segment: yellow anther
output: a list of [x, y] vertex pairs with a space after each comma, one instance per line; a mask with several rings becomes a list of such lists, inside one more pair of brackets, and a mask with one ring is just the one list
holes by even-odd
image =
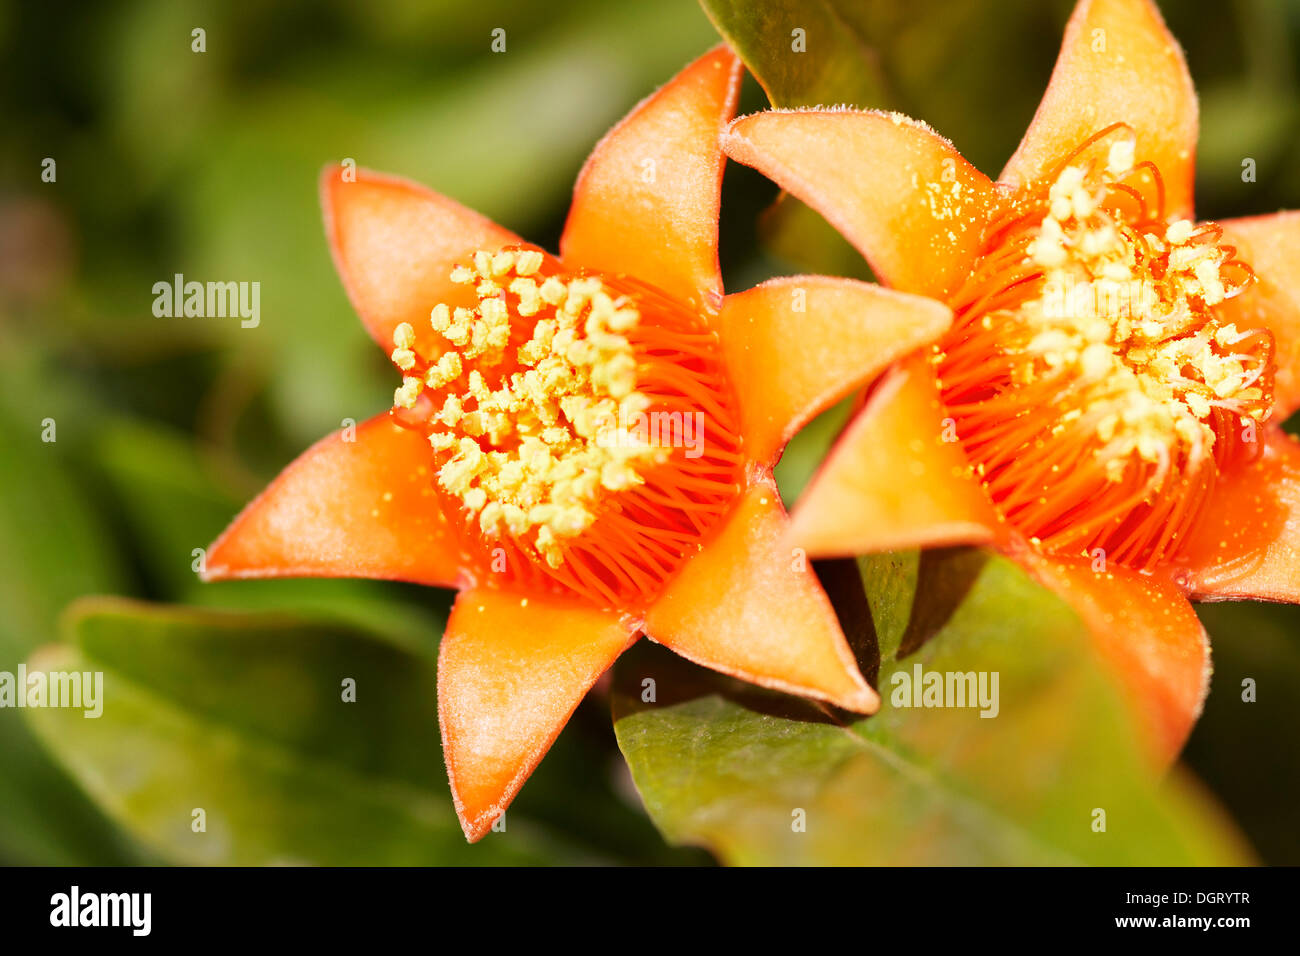
[[415, 343], [415, 336], [413, 327], [408, 323], [402, 322], [395, 328], [393, 337], [395, 347], [399, 349], [403, 349], [407, 350], [412, 349]]
[[441, 389], [460, 376], [462, 369], [462, 361], [460, 355], [453, 351], [449, 351], [444, 353], [434, 365], [430, 367], [426, 375], [425, 384], [429, 389]]
[[1219, 264], [1209, 259], [1203, 259], [1197, 263], [1193, 270], [1199, 284], [1201, 296], [1207, 306], [1214, 306], [1224, 301], [1226, 294], [1219, 272]]
[[565, 350], [565, 357], [572, 364], [576, 366], [591, 365], [595, 362], [599, 354], [598, 350], [589, 339], [574, 339]]
[[494, 535], [498, 533], [500, 524], [503, 506], [500, 502], [493, 500], [488, 500], [482, 508], [479, 517], [480, 530], [489, 535]]
[[395, 390], [394, 399], [394, 404], [404, 408], [413, 408], [423, 389], [423, 384], [420, 379], [412, 376], [405, 376], [402, 385]]
[[615, 310], [608, 320], [609, 328], [615, 332], [625, 332], [634, 327], [639, 320], [639, 314], [634, 308], [620, 307]]
[[519, 536], [525, 533], [529, 528], [526, 512], [519, 506], [512, 503], [504, 503], [502, 507], [502, 513], [507, 529], [512, 535]]
[[555, 306], [565, 301], [568, 295], [568, 286], [561, 280], [553, 276], [547, 278], [542, 284], [539, 290], [542, 299], [547, 305]]
[[545, 257], [537, 250], [476, 251], [472, 267], [456, 266], [452, 279], [475, 287], [479, 302], [472, 308], [437, 305], [430, 313], [431, 326], [446, 342], [436, 362], [415, 352], [415, 331], [405, 324], [395, 331], [394, 362], [426, 369], [422, 379], [408, 375], [394, 400], [412, 408], [426, 387], [432, 394], [430, 446], [443, 459], [436, 476], [441, 489], [460, 499], [486, 536], [510, 535], [553, 567], [562, 563], [567, 543], [597, 520], [601, 496], [631, 488], [644, 481], [643, 470], [662, 461], [667, 452], [630, 435], [618, 417], [641, 415], [652, 401], [637, 391], [638, 359], [629, 336], [641, 317], [634, 300], [612, 291], [598, 276], [542, 276]]
[[612, 491], [619, 491], [633, 486], [642, 480], [636, 470], [623, 461], [609, 461], [602, 467], [601, 476], [601, 483], [603, 487]]
[[447, 396], [437, 416], [439, 422], [449, 427], [455, 427], [460, 421], [464, 413], [461, 398], [455, 394]]
[[491, 327], [503, 324], [509, 326], [509, 310], [505, 301], [500, 298], [490, 298], [480, 302], [480, 312], [485, 322]]
[[592, 372], [593, 381], [604, 386], [611, 396], [617, 399], [623, 399], [631, 395], [636, 386], [637, 374], [637, 361], [632, 355], [622, 353], [612, 356]]
[[457, 453], [440, 468], [438, 474], [440, 484], [448, 491], [462, 498], [470, 489], [470, 483], [478, 474], [484, 463], [484, 458], [481, 448], [474, 439], [466, 437], [459, 440], [457, 447]]
[[516, 255], [513, 251], [504, 250], [494, 255], [491, 261], [491, 275], [495, 277], [503, 276], [510, 272], [515, 265]]
[[538, 250], [523, 250], [517, 254], [515, 262], [515, 273], [520, 276], [528, 276], [537, 272], [543, 264], [545, 256]]
[[529, 317], [537, 314], [543, 304], [535, 280], [520, 277], [512, 280], [508, 287], [510, 292], [519, 299], [516, 310], [520, 316]]
[[1165, 237], [1167, 241], [1175, 245], [1182, 245], [1191, 237], [1193, 230], [1193, 223], [1185, 219], [1181, 219], [1170, 224], [1166, 230]]
[[469, 340], [471, 325], [474, 319], [473, 311], [459, 306], [453, 311], [450, 323], [445, 330], [441, 330], [443, 335], [454, 345], [463, 346]]
[[[1202, 450], [1214, 443], [1216, 408], [1240, 408], [1244, 414], [1255, 414], [1265, 392], [1252, 386], [1259, 370], [1233, 355], [1243, 334], [1206, 311], [1232, 295], [1222, 267], [1228, 255], [1212, 243], [1197, 241], [1195, 224], [1182, 218], [1155, 232], [1145, 229], [1140, 241], [1104, 202], [1107, 177], [1120, 178], [1134, 167], [1133, 141], [1129, 138], [1112, 144], [1101, 176], [1077, 166], [1066, 167], [1048, 190], [1045, 215], [1024, 246], [1027, 258], [1042, 271], [1041, 293], [1014, 311], [1015, 330], [1022, 343], [1010, 380], [1026, 385], [1041, 381], [1072, 382], [1098, 396], [1092, 418], [1097, 443], [1095, 449], [1111, 478], [1120, 480], [1134, 459], [1168, 469], [1175, 445]], [[611, 358], [600, 372], [611, 391], [625, 389], [624, 370]], [[991, 316], [982, 325], [991, 329]]]
[[1134, 167], [1136, 141], [1131, 138], [1124, 138], [1113, 143], [1108, 153], [1107, 170], [1112, 176], [1121, 177], [1130, 171]]

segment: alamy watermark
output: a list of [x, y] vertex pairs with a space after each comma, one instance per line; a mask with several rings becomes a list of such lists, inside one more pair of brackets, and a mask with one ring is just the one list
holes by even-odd
[[621, 409], [616, 420], [612, 418], [602, 421], [597, 428], [597, 445], [601, 447], [636, 447], [683, 448], [686, 458], [700, 458], [704, 451], [705, 415], [701, 412], [660, 411], [644, 412], [627, 412]]
[[151, 892], [103, 893], [83, 892], [74, 884], [67, 893], [56, 893], [51, 898], [50, 926], [61, 928], [94, 927], [115, 927], [130, 928], [135, 937], [148, 936], [151, 932]]
[[16, 673], [0, 670], [0, 708], [64, 708], [83, 709], [85, 718], [100, 718], [103, 710], [103, 672], [28, 671], [25, 664], [19, 664]]
[[893, 687], [890, 699], [891, 705], [897, 708], [979, 708], [981, 718], [994, 718], [1000, 712], [999, 693], [999, 671], [959, 672], [924, 671], [921, 664], [917, 662], [911, 672], [901, 670], [891, 675], [890, 682]]
[[155, 317], [205, 317], [214, 318], [239, 317], [242, 328], [256, 328], [260, 322], [260, 281], [210, 281], [186, 281], [182, 274], [177, 273], [171, 282], [163, 280], [155, 283], [152, 288], [154, 296], [153, 313]]

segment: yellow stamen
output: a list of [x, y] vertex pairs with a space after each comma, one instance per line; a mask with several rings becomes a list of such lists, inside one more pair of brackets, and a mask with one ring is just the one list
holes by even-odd
[[1147, 204], [1151, 190], [1163, 203], [1163, 184], [1149, 163], [1135, 165], [1132, 136], [1116, 139], [1101, 162], [1078, 159], [1085, 149], [1114, 130], [1095, 136], [1049, 181], [1029, 191], [1017, 209], [991, 231], [986, 253], [952, 304], [958, 319], [935, 357], [946, 405], [986, 487], [1006, 519], [1046, 550], [1075, 553], [1101, 546], [1111, 559], [1145, 568], [1172, 555], [1182, 543], [1221, 466], [1255, 450], [1242, 446], [1240, 423], [1266, 421], [1272, 409], [1272, 337], [1264, 330], [1237, 331], [1214, 308], [1244, 290], [1254, 274], [1218, 241], [1218, 229], [1184, 220], [1166, 221]]
[[[474, 286], [481, 296], [475, 309], [451, 308], [442, 303], [431, 311], [431, 325], [447, 347], [435, 361], [426, 361], [423, 378], [407, 376], [394, 402], [411, 409], [424, 388], [445, 393], [431, 422], [430, 442], [434, 450], [453, 453], [437, 470], [438, 485], [478, 516], [479, 527], [488, 535], [509, 534], [537, 552], [553, 568], [563, 561], [565, 541], [585, 532], [596, 519], [598, 500], [605, 491], [622, 491], [644, 482], [644, 470], [665, 461], [668, 450], [639, 441], [620, 419], [619, 410], [642, 408], [649, 400], [637, 393], [637, 358], [625, 334], [637, 325], [639, 311], [595, 277], [546, 277], [540, 287], [533, 278], [544, 263], [540, 252], [504, 250], [495, 254], [475, 253], [472, 266], [456, 266], [452, 280]], [[405, 322], [395, 331], [393, 361], [406, 372], [416, 365], [414, 330]]]

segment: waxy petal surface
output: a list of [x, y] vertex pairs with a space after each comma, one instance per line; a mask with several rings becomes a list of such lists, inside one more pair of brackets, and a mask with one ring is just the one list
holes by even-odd
[[[797, 505], [792, 516], [792, 539], [815, 556], [844, 556], [907, 548], [986, 543], [997, 537], [998, 518], [981, 485], [976, 481], [953, 428], [946, 425], [932, 369], [923, 357], [915, 357], [887, 373], [834, 446]], [[946, 431], [954, 440], [944, 441]]]
[[896, 289], [941, 298], [957, 289], [979, 253], [984, 226], [1002, 200], [993, 184], [931, 128], [896, 113], [811, 110], [803, 111], [771, 111], [737, 119], [722, 140], [730, 157], [755, 168], [818, 211], [864, 255], [881, 281]]
[[841, 398], [872, 380], [891, 362], [939, 337], [951, 324], [951, 312], [938, 302], [851, 280], [819, 276], [799, 276], [774, 279], [725, 299], [718, 326], [732, 379], [740, 398], [745, 447], [754, 460], [770, 464], [798, 429]]
[[579, 177], [561, 243], [561, 255], [569, 267], [582, 266], [598, 271], [627, 274], [658, 287], [688, 306], [710, 312], [717, 309], [722, 293], [717, 251], [720, 196], [724, 159], [719, 146], [719, 134], [734, 112], [741, 74], [740, 61], [725, 47], [719, 47], [697, 60], [656, 93], [641, 103], [596, 146]]
[[466, 836], [472, 843], [486, 834], [543, 757], [591, 686], [639, 635], [637, 624], [616, 614], [542, 595], [526, 596], [486, 587], [464, 591], [456, 599], [440, 649], [438, 665], [438, 706], [443, 745], [455, 806]]
[[1047, 91], [1021, 143], [1000, 177], [1002, 182], [1019, 187], [1049, 175], [1092, 135], [1115, 123], [1126, 123], [1136, 135], [1136, 161], [1152, 160], [1160, 170], [1166, 189], [1166, 213], [1184, 218], [1193, 210], [1194, 159], [1198, 132], [1198, 108], [1195, 90], [1181, 50], [1167, 29], [1155, 4], [1147, 0], [1081, 0], [1071, 17]]
[[1185, 585], [1199, 600], [1254, 599], [1300, 603], [1300, 443], [1279, 431], [1271, 430], [1264, 437], [1264, 451], [1257, 460], [1223, 476], [1222, 483], [1208, 503], [1182, 557], [1191, 569]]
[[318, 442], [287, 467], [260, 496], [252, 501], [208, 550], [205, 579], [276, 577], [349, 577], [402, 580], [430, 585], [455, 586], [460, 577], [459, 544], [443, 513], [433, 486], [429, 442], [417, 432], [398, 427], [386, 412], [355, 427], [355, 441], [343, 429]]
[[1273, 333], [1275, 344], [1275, 420], [1280, 423], [1300, 407], [1300, 212], [1290, 211], [1276, 214], [1218, 222], [1224, 233], [1223, 242], [1236, 247], [1238, 257], [1255, 271], [1258, 281], [1237, 297], [1221, 305], [1219, 310], [1242, 330], [1263, 327]]
[[330, 166], [321, 174], [320, 189], [327, 237], [339, 275], [353, 305], [370, 335], [387, 353], [393, 349], [393, 330], [402, 322], [410, 323], [416, 333], [416, 348], [427, 354], [439, 354], [439, 340], [430, 326], [430, 312], [437, 303], [470, 307], [477, 303], [469, 287], [452, 283], [449, 277], [454, 264], [467, 262], [476, 250], [496, 251], [506, 245], [526, 245], [519, 237], [477, 213], [418, 184], [360, 169], [355, 170], [355, 181], [347, 181], [341, 168]]
[[878, 697], [861, 676], [832, 607], [805, 557], [792, 549], [784, 536], [787, 523], [775, 485], [765, 479], [746, 491], [715, 536], [693, 557], [646, 614], [646, 633], [681, 656], [734, 677], [777, 690], [822, 699], [857, 712], [870, 713], [878, 707]]
[[1028, 553], [1025, 558], [1031, 571], [1075, 610], [1091, 631], [1099, 651], [1114, 670], [1143, 721], [1150, 730], [1153, 756], [1162, 765], [1174, 760], [1200, 714], [1209, 686], [1210, 667], [1208, 638], [1189, 602], [1171, 578], [1140, 574], [1118, 566], [1099, 572], [1086, 559], [1064, 559]]

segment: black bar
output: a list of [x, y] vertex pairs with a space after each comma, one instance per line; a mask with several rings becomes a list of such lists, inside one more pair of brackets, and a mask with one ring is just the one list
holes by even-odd
[[[929, 943], [948, 938], [969, 941], [1122, 938], [1162, 941], [1198, 936], [1230, 944], [1260, 930], [1278, 939], [1293, 928], [1297, 869], [1057, 869], [807, 870], [796, 872], [741, 870], [604, 871], [329, 869], [84, 869], [36, 868], [0, 870], [0, 923], [6, 944], [35, 940], [201, 943], [319, 943], [333, 947], [350, 939], [372, 944], [390, 937], [413, 938], [422, 945], [499, 947], [513, 935], [536, 943], [552, 938], [563, 944], [617, 946], [619, 938], [675, 947], [666, 931], [724, 936], [730, 948], [748, 936], [770, 944], [790, 932], [813, 947], [848, 935], [863, 950], [878, 947], [883, 937]], [[52, 926], [52, 920], [66, 922], [75, 885], [83, 914], [119, 911], [119, 927]], [[149, 933], [137, 935], [130, 916], [143, 929], [143, 902], [127, 910], [120, 895], [101, 911], [102, 894], [149, 894]]]

